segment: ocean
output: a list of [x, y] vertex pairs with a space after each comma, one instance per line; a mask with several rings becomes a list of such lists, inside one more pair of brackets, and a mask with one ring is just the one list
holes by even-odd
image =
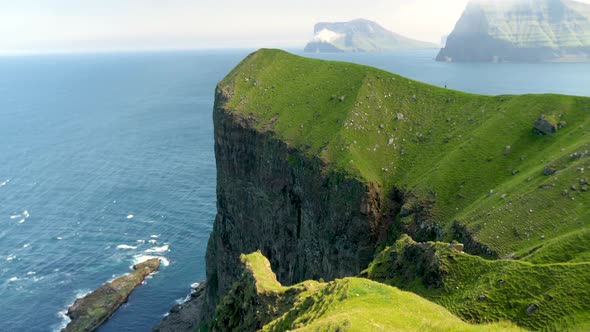
[[[131, 264], [151, 256], [161, 256], [165, 265], [133, 293], [130, 298], [98, 331], [150, 331], [174, 303], [182, 302], [194, 283], [205, 278], [204, 261], [206, 246], [216, 211], [212, 111], [215, 86], [250, 50], [211, 50], [205, 51], [10, 56], [0, 57], [0, 309], [0, 331], [59, 331], [66, 323], [65, 310], [77, 297], [130, 270]], [[316, 57], [367, 64], [439, 86], [483, 94], [554, 93], [590, 95], [590, 64], [462, 64], [434, 62], [435, 50], [387, 53], [310, 55]]]

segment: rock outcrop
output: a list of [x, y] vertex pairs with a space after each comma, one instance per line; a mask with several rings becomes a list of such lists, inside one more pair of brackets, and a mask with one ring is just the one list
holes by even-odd
[[570, 0], [515, 0], [505, 1], [483, 0], [471, 0], [452, 32], [447, 39], [446, 45], [437, 56], [437, 61], [451, 61], [455, 62], [470, 61], [518, 62], [527, 61], [590, 61], [590, 5]]
[[252, 120], [225, 108], [223, 100], [223, 91], [218, 91], [214, 113], [215, 133], [215, 148], [217, 164], [217, 202], [218, 212], [207, 250], [207, 277], [212, 305], [230, 290], [232, 283], [240, 277], [239, 258], [241, 253], [259, 250], [268, 258], [280, 282], [288, 286], [307, 279], [331, 279], [358, 274], [371, 260], [377, 243], [386, 224], [381, 224], [380, 204], [381, 200], [377, 191], [374, 187], [336, 172], [325, 172], [322, 159], [305, 156], [268, 132], [257, 130]]
[[327, 22], [317, 23], [314, 27], [314, 37], [306, 46], [304, 50], [306, 52], [322, 53], [345, 52], [363, 52], [386, 51], [406, 49], [437, 48], [435, 44], [414, 40], [392, 32], [384, 28], [375, 22], [363, 19], [359, 19], [347, 22]]
[[156, 271], [160, 265], [160, 259], [153, 258], [146, 261], [132, 266], [135, 271], [112, 281], [101, 286], [96, 290], [81, 298], [76, 300], [73, 305], [69, 308], [67, 314], [71, 321], [62, 331], [67, 332], [86, 331], [94, 331], [116, 311], [122, 304], [126, 302], [132, 291], [143, 282], [148, 275]]

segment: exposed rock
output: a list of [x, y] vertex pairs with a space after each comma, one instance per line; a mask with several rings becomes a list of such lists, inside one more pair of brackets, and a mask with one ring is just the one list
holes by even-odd
[[557, 169], [552, 165], [546, 165], [543, 171], [544, 175], [548, 176], [556, 173], [557, 171]]
[[535, 121], [534, 126], [534, 130], [538, 133], [542, 135], [550, 135], [556, 133], [558, 129], [558, 125], [557, 124], [554, 120], [549, 118], [544, 115], [542, 115]]
[[397, 113], [396, 118], [398, 120], [402, 120], [404, 119], [404, 115], [401, 113]]
[[534, 304], [530, 304], [526, 310], [526, 314], [529, 315], [531, 315], [538, 310], [539, 306], [533, 303]]
[[154, 327], [153, 332], [168, 332], [193, 331], [208, 320], [204, 315], [208, 313], [205, 306], [206, 292], [205, 294], [207, 282], [199, 282], [199, 286], [191, 293], [190, 300], [186, 302], [181, 306], [177, 305], [173, 306], [167, 316], [162, 319], [158, 326]]
[[82, 298], [77, 299], [74, 303], [68, 310], [67, 314], [72, 321], [61, 331], [67, 332], [82, 331], [94, 331], [112, 315], [122, 304], [126, 302], [129, 296], [134, 289], [141, 284], [148, 275], [156, 271], [160, 265], [160, 259], [153, 258], [132, 267], [135, 271], [105, 284]]
[[376, 187], [338, 173], [323, 173], [324, 165], [320, 159], [306, 156], [296, 150], [290, 149], [284, 142], [273, 137], [271, 132], [260, 132], [244, 118], [225, 109], [217, 102], [214, 113], [215, 133], [215, 149], [217, 165], [217, 205], [218, 211], [208, 246], [206, 259], [208, 280], [206, 310], [210, 316], [219, 300], [230, 290], [231, 286], [240, 276], [239, 257], [241, 253], [259, 250], [268, 258], [280, 282], [287, 286], [304, 280], [323, 278], [327, 280], [358, 274], [371, 261], [375, 246], [386, 236], [392, 221], [383, 218], [381, 212], [382, 195]]
[[451, 244], [450, 242], [450, 247], [451, 247], [456, 250], [460, 252], [463, 252], [464, 250], [464, 244], [456, 242], [452, 242]]

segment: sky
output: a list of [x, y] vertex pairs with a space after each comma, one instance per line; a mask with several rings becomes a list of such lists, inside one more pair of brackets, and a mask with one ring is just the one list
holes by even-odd
[[322, 21], [345, 21], [357, 18], [364, 18], [376, 21], [388, 29], [415, 39], [439, 43], [442, 36], [450, 33], [469, 0], [301, 0], [293, 1], [271, 0], [62, 0], [0, 0], [0, 53], [21, 52], [90, 51], [147, 49], [226, 48], [252, 48], [265, 47], [302, 48], [313, 35], [313, 24]]

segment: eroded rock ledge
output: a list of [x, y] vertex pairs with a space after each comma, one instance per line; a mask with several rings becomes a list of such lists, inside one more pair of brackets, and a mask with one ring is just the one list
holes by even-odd
[[77, 299], [74, 303], [68, 310], [67, 314], [72, 321], [61, 332], [91, 331], [95, 330], [111, 316], [121, 305], [127, 301], [132, 291], [144, 281], [146, 277], [157, 270], [160, 265], [160, 259], [153, 258], [146, 261], [132, 266], [135, 271], [112, 281], [104, 284], [97, 289], [82, 298]]

